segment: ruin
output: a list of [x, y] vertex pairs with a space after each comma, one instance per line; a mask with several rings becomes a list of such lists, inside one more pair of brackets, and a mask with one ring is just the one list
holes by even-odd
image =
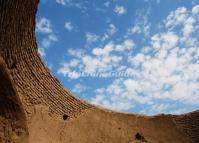
[[115, 112], [96, 106], [90, 104], [82, 100], [75, 98], [68, 90], [63, 88], [59, 81], [54, 77], [42, 61], [38, 53], [37, 44], [35, 36], [35, 18], [39, 1], [37, 0], [0, 0], [0, 143], [123, 143], [134, 142], [135, 136], [138, 130], [144, 135], [144, 139], [151, 143], [199, 143], [199, 111], [197, 111], [181, 115], [167, 115], [147, 116], [134, 114], [120, 113]]

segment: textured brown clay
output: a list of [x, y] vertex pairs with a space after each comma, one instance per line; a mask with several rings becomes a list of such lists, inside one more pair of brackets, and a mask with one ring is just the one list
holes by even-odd
[[178, 116], [168, 115], [159, 115], [150, 117], [133, 114], [118, 113], [94, 106], [76, 98], [68, 91], [64, 89], [57, 79], [51, 75], [50, 71], [43, 63], [37, 51], [37, 45], [35, 35], [35, 15], [37, 10], [38, 0], [0, 0], [0, 143], [140, 143], [144, 142], [153, 143], [199, 143], [199, 111], [194, 112]]

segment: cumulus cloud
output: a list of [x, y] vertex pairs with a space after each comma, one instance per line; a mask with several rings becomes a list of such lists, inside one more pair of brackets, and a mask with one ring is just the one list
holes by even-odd
[[105, 33], [104, 33], [102, 37], [101, 35], [101, 39], [100, 37], [101, 41], [104, 41], [110, 39], [110, 37], [114, 35], [118, 30], [116, 26], [115, 25], [111, 23], [112, 24], [109, 24], [108, 28], [107, 28]]
[[163, 49], [161, 48], [170, 49], [174, 47], [175, 47], [178, 42], [179, 39], [178, 35], [174, 34], [176, 33], [170, 32], [165, 33], [155, 34], [156, 35], [152, 36], [151, 41], [151, 45], [152, 43], [153, 48], [158, 49]]
[[85, 72], [89, 73], [93, 73], [99, 70], [103, 70], [105, 71], [109, 69], [110, 67], [110, 65], [115, 66], [119, 63], [118, 62], [123, 58], [119, 57], [121, 56], [111, 55], [111, 53], [114, 49], [113, 50], [114, 46], [112, 43], [108, 43], [104, 48], [94, 48], [92, 51], [92, 55], [86, 55], [81, 59], [84, 69]]
[[56, 3], [62, 6], [69, 7], [74, 7], [82, 10], [82, 12], [86, 9], [87, 9], [85, 6], [85, 5], [87, 2], [88, 1], [77, 0], [73, 1], [75, 0], [56, 0]]
[[[110, 42], [103, 47], [104, 48], [93, 48], [90, 54], [86, 54], [81, 51], [79, 51], [69, 50], [69, 52], [73, 57], [74, 58], [70, 61], [64, 62], [60, 68], [59, 67], [58, 73], [62, 75], [67, 76], [71, 78], [76, 79], [80, 77], [80, 75], [76, 73], [84, 72], [87, 73], [99, 73], [102, 71], [108, 71], [115, 67], [119, 67], [119, 63], [122, 59], [122, 56], [112, 54], [115, 53], [121, 53], [126, 54], [124, 53], [133, 49], [135, 45], [134, 41], [129, 39], [127, 39], [124, 41], [120, 44], [116, 44], [112, 42]], [[73, 67], [74, 60], [76, 61], [76, 65], [74, 66]], [[75, 68], [80, 67], [77, 69]]]
[[123, 6], [116, 5], [114, 9], [114, 12], [118, 15], [122, 15], [126, 13], [127, 11], [127, 9]]
[[123, 78], [114, 80], [110, 85], [105, 88], [100, 88], [96, 90], [96, 96], [91, 98], [92, 103], [103, 105], [112, 109], [126, 111], [133, 108], [135, 105], [141, 107], [144, 105], [145, 109], [140, 109], [140, 113], [155, 114], [163, 112], [172, 113], [177, 113], [186, 112], [186, 109], [177, 107], [176, 104], [188, 107], [191, 106], [199, 106], [199, 46], [198, 42], [191, 43], [187, 44], [187, 41], [193, 40], [195, 37], [198, 41], [198, 37], [193, 35], [199, 32], [197, 28], [198, 21], [198, 17], [191, 14], [190, 11], [183, 7], [181, 7], [170, 13], [164, 22], [165, 24], [165, 31], [154, 34], [149, 40], [149, 46], [143, 47], [148, 49], [128, 56], [128, 61], [131, 66], [127, 66], [124, 70], [130, 71], [134, 74], [133, 78]]
[[199, 5], [197, 5], [192, 8], [192, 13], [196, 15], [197, 14], [199, 14]]
[[150, 35], [150, 31], [151, 25], [148, 19], [148, 17], [150, 13], [150, 9], [147, 9], [146, 12], [136, 12], [139, 14], [136, 14], [135, 22], [134, 23], [132, 27], [128, 29], [128, 34], [144, 34], [145, 37], [148, 37]]
[[39, 40], [39, 46], [38, 51], [41, 56], [44, 57], [46, 56], [46, 49], [50, 47], [54, 42], [58, 41], [58, 39], [56, 35], [54, 34], [53, 27], [50, 20], [44, 17], [40, 18], [38, 21], [37, 19], [36, 27], [36, 31], [38, 34], [42, 34], [43, 38]]
[[56, 35], [52, 34], [51, 34], [46, 37], [48, 38], [44, 38], [41, 43], [41, 46], [44, 48], [49, 48], [53, 42], [56, 42], [58, 40]]
[[186, 8], [184, 7], [180, 7], [178, 8], [176, 9], [178, 10], [173, 11], [170, 13], [165, 21], [165, 23], [166, 27], [172, 30], [173, 28], [183, 23], [187, 19], [188, 13]]
[[101, 38], [97, 35], [96, 34], [87, 32], [85, 38], [86, 36], [86, 40], [88, 43], [92, 43], [98, 41], [99, 38]]
[[133, 26], [130, 30], [132, 33], [136, 33], [140, 34], [141, 32], [141, 27], [138, 25]]
[[67, 5], [65, 4], [71, 0], [56, 0], [57, 3], [63, 5]]
[[130, 39], [126, 39], [122, 44], [119, 44], [115, 46], [115, 50], [118, 51], [122, 52], [126, 50], [130, 50], [135, 47], [135, 45], [134, 41]]
[[39, 46], [38, 50], [38, 54], [39, 53], [41, 57], [45, 57], [46, 56], [45, 49], [44, 48], [40, 48]]
[[79, 84], [76, 84], [72, 90], [73, 92], [77, 94], [81, 94], [87, 90], [87, 87], [84, 85], [77, 83]]
[[73, 26], [71, 22], [67, 21], [66, 21], [64, 25], [65, 29], [68, 29], [66, 30], [71, 31], [73, 28]]
[[[120, 84], [121, 80], [120, 79], [116, 80], [111, 84], [111, 85], [106, 88], [96, 89], [95, 94], [96, 92], [96, 96], [90, 99], [93, 104], [97, 104], [102, 105], [108, 108], [119, 111], [123, 110], [127, 110], [126, 111], [133, 107], [133, 102], [130, 100], [126, 98], [121, 96], [121, 95], [124, 90], [120, 88]], [[107, 96], [107, 94], [111, 95], [115, 95], [113, 96]]]
[[[134, 40], [130, 38], [124, 39], [118, 42], [110, 41], [102, 46], [96, 47], [89, 51], [71, 50], [68, 51], [72, 59], [62, 63], [58, 71], [58, 73], [64, 76], [68, 76], [72, 79], [76, 79], [82, 77], [77, 73], [82, 72], [91, 72], [89, 73], [97, 72], [108, 73], [113, 71], [118, 72], [122, 71], [131, 73], [132, 77], [124, 77], [118, 76], [115, 80], [114, 78], [110, 84], [95, 90], [95, 94], [90, 99], [91, 102], [95, 104], [99, 104], [115, 110], [124, 111], [128, 111], [135, 107], [140, 107], [139, 111], [142, 113], [155, 114], [162, 112], [173, 113], [179, 113], [187, 111], [184, 107], [199, 106], [199, 44], [198, 31], [199, 18], [196, 13], [197, 6], [194, 6], [191, 10], [184, 7], [180, 7], [175, 10], [170, 12], [163, 22], [163, 26], [160, 32], [154, 33], [150, 33], [151, 36], [146, 36], [146, 41], [147, 41], [140, 51], [135, 51], [137, 46]], [[136, 33], [144, 33], [142, 29], [143, 25], [140, 25], [138, 21], [131, 30]], [[94, 42], [101, 38], [93, 34], [88, 34], [87, 42]], [[149, 25], [148, 18], [144, 18], [147, 24], [144, 25]], [[135, 27], [135, 26], [140, 27], [140, 29]]]
[[94, 43], [99, 41], [103, 42], [110, 39], [118, 30], [116, 26], [112, 23], [110, 23], [107, 27], [105, 31], [102, 35], [98, 35], [94, 33], [87, 32], [85, 36], [86, 38], [87, 44], [89, 44]]
[[195, 28], [194, 27], [195, 22], [196, 22], [194, 18], [192, 17], [190, 17], [185, 21], [183, 31], [184, 36], [188, 37], [188, 35], [189, 37], [191, 33], [194, 32]]
[[36, 28], [36, 32], [45, 33], [51, 33], [52, 32], [52, 28], [50, 20], [44, 17], [40, 18], [42, 19], [37, 20]]
[[174, 11], [170, 13], [164, 22], [166, 27], [168, 30], [173, 31], [180, 29], [182, 29], [182, 31], [181, 31], [183, 34], [181, 40], [185, 44], [189, 46], [194, 46], [198, 40], [197, 41], [196, 37], [193, 37], [193, 33], [198, 30], [198, 26], [197, 26], [196, 22], [198, 22], [198, 16], [194, 14], [194, 11], [195, 13], [198, 6], [199, 5], [194, 6], [192, 9], [192, 14], [191, 11], [188, 11], [187, 8], [183, 7], [180, 7], [178, 8]]
[[116, 27], [114, 24], [109, 24], [109, 26], [108, 30], [107, 30], [109, 35], [112, 35], [116, 33], [118, 29]]

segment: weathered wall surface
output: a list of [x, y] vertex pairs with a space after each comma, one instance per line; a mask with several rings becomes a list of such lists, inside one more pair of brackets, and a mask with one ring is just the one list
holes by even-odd
[[2, 59], [0, 63], [0, 143], [18, 143], [16, 142], [43, 143], [129, 143], [144, 142], [155, 143], [198, 143], [199, 139], [198, 135], [199, 131], [199, 112], [196, 112], [180, 116], [170, 116], [162, 115], [153, 117], [149, 117], [112, 112], [92, 105], [85, 102], [74, 97], [69, 91], [65, 90], [56, 78], [52, 76], [48, 68], [43, 63], [37, 52], [37, 45], [35, 35], [35, 17], [37, 9], [38, 0], [0, 0], [0, 56]]
[[[48, 118], [47, 113], [42, 107], [38, 107], [35, 113], [32, 123], [29, 127], [30, 131], [30, 143], [92, 143], [152, 143], [192, 143], [192, 141], [181, 132], [177, 128], [169, 116], [163, 116], [149, 117], [134, 115], [113, 112], [105, 110], [99, 109], [92, 109], [76, 118], [66, 121], [56, 117]], [[136, 134], [140, 134], [142, 137], [136, 139]]]

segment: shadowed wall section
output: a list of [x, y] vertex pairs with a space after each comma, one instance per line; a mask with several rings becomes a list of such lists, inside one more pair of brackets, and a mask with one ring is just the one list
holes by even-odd
[[178, 116], [173, 116], [174, 118], [174, 122], [178, 125], [179, 129], [191, 138], [192, 138], [192, 139], [195, 143], [199, 143], [199, 112], [197, 111], [194, 112]]
[[198, 135], [199, 131], [199, 112], [190, 113], [182, 116], [160, 115], [152, 117], [142, 116], [134, 114], [127, 114], [114, 112], [100, 107], [97, 107], [76, 98], [67, 90], [65, 90], [58, 80], [52, 75], [47, 67], [43, 63], [37, 51], [37, 45], [35, 35], [35, 17], [37, 9], [38, 0], [0, 0], [0, 57], [2, 57], [0, 68], [0, 143], [13, 143], [17, 142], [42, 143], [115, 143], [134, 143], [138, 142], [161, 143], [198, 143], [199, 139]]
[[10, 77], [6, 68], [6, 66], [2, 59], [0, 57], [0, 142], [3, 143], [23, 143], [27, 142], [27, 132], [25, 115], [17, 94], [14, 87], [13, 83], [10, 78]]

